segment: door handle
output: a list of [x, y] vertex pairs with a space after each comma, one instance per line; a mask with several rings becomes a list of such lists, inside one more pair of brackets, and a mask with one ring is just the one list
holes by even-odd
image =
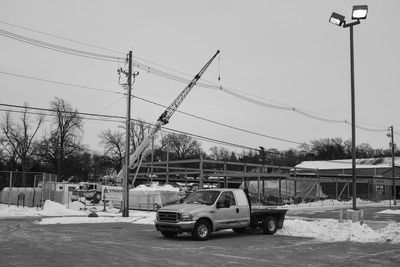
[[239, 208], [236, 208], [236, 213], [239, 213]]

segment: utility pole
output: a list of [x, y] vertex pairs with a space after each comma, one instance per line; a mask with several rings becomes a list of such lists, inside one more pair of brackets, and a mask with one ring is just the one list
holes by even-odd
[[121, 75], [121, 73], [125, 74], [127, 78], [127, 84], [122, 84], [127, 90], [127, 100], [126, 123], [126, 127], [125, 158], [125, 162], [123, 168], [124, 172], [122, 184], [123, 191], [122, 194], [122, 217], [129, 217], [129, 169], [130, 147], [130, 138], [131, 104], [132, 77], [135, 78], [135, 76], [139, 74], [138, 72], [132, 73], [132, 51], [129, 51], [127, 60], [128, 64], [128, 71], [123, 70], [122, 68], [118, 69], [118, 74]]
[[396, 200], [396, 189], [395, 172], [395, 148], [394, 139], [393, 126], [390, 126], [390, 132], [388, 135], [390, 138], [391, 136], [391, 144], [390, 142], [392, 153], [392, 169], [393, 193], [393, 204], [396, 205], [397, 205]]
[[132, 74], [132, 51], [129, 51], [128, 58], [128, 74], [127, 81], [128, 85], [127, 92], [127, 101], [126, 124], [126, 129], [125, 162], [125, 172], [123, 186], [123, 201], [124, 207], [122, 217], [129, 217], [129, 160], [130, 152], [129, 154], [130, 148], [130, 122], [131, 104]]

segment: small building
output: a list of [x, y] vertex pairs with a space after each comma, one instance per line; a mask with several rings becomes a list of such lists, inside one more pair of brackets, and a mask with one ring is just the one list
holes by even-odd
[[[400, 156], [395, 159], [394, 179], [393, 177], [392, 162], [392, 158], [380, 158], [356, 159], [356, 196], [364, 199], [368, 199], [377, 201], [392, 198], [393, 188], [393, 184], [395, 181], [396, 189], [396, 199], [400, 199]], [[317, 176], [323, 192], [331, 198], [341, 199], [342, 198], [351, 198], [353, 177], [352, 172], [352, 159], [345, 159], [343, 160], [313, 161], [305, 161], [295, 166], [294, 169], [298, 175], [310, 173], [310, 170], [314, 170], [314, 176]]]

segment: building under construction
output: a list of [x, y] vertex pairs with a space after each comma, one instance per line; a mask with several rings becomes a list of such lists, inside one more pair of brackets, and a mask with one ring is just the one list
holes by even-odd
[[[248, 189], [253, 200], [265, 204], [272, 204], [289, 202], [294, 203], [328, 198], [342, 200], [350, 200], [352, 193], [352, 172], [345, 159], [340, 165], [322, 167], [312, 163], [318, 162], [304, 162], [294, 167], [288, 167], [246, 163], [207, 160], [199, 159], [152, 162], [143, 163], [140, 168], [131, 173], [131, 179], [135, 184], [144, 183], [175, 183], [185, 186], [193, 186], [201, 188], [212, 187], [229, 187], [236, 188], [240, 187]], [[377, 201], [392, 198], [393, 180], [398, 188], [399, 170], [396, 166], [395, 180], [390, 174], [391, 166], [379, 165], [357, 164], [357, 183], [356, 196], [361, 199]]]

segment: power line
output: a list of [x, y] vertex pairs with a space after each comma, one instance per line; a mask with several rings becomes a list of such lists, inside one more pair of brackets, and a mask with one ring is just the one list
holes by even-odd
[[124, 59], [118, 57], [107, 55], [90, 52], [76, 49], [69, 48], [64, 46], [57, 45], [50, 43], [27, 37], [20, 35], [7, 31], [0, 29], [0, 35], [9, 38], [22, 42], [33, 45], [51, 50], [68, 54], [87, 58], [105, 61], [115, 62], [119, 62]]
[[[208, 142], [225, 145], [229, 146], [234, 147], [256, 151], [261, 151], [258, 149], [254, 148], [243, 145], [233, 143], [207, 137], [186, 132], [166, 127], [161, 127], [164, 131], [177, 133], [185, 135]], [[113, 119], [122, 119], [120, 120], [111, 120], [115, 122], [122, 123], [125, 118], [121, 116], [108, 115], [104, 114], [96, 114], [83, 112], [67, 111], [62, 111], [65, 113], [74, 113], [80, 115], [92, 117], [108, 118]], [[41, 111], [52, 112], [58, 112], [55, 109], [41, 108], [34, 107], [0, 103], [0, 106], [10, 107], [11, 108], [28, 109]], [[266, 153], [271, 154], [288, 157], [293, 157], [293, 156], [282, 154], [283, 153], [265, 151]], [[41, 113], [27, 112], [29, 114], [43, 115], [52, 116], [58, 116], [53, 114], [45, 114]], [[23, 113], [24, 111], [7, 110], [1, 109], [0, 110], [4, 111], [9, 112]], [[105, 121], [104, 119], [88, 118], [83, 118], [85, 119], [95, 120], [100, 121]], [[141, 121], [149, 126], [153, 127], [156, 125], [151, 123]], [[132, 119], [130, 121], [139, 122], [141, 120]], [[105, 120], [108, 122], [109, 120]]]
[[[334, 117], [329, 115], [322, 115], [325, 117], [321, 117], [322, 114], [316, 112], [289, 106], [285, 104], [278, 103], [278, 104], [271, 104], [260, 101], [244, 96], [242, 91], [214, 84], [200, 82], [196, 84], [200, 87], [212, 89], [218, 89], [233, 96], [248, 102], [259, 105], [264, 107], [290, 111], [292, 111], [312, 119], [330, 123], [343, 123], [348, 124], [347, 120], [343, 119], [328, 119]], [[79, 50], [44, 42], [0, 29], [0, 35], [23, 42], [64, 53], [95, 59], [115, 62], [119, 62], [124, 59], [118, 57]], [[134, 65], [139, 68], [155, 75], [178, 82], [187, 84], [190, 80], [157, 69], [135, 61]], [[91, 44], [86, 43], [35, 30], [4, 22], [1, 23], [11, 26], [31, 31], [66, 40], [75, 42], [102, 49], [118, 52], [118, 51], [109, 49]], [[379, 130], [363, 127], [356, 125], [356, 127], [363, 130], [375, 132], [386, 131], [386, 129]], [[234, 91], [241, 92], [242, 94], [232, 92]], [[263, 99], [263, 98], [252, 95], [254, 97]], [[277, 103], [274, 101], [269, 100], [269, 101]], [[166, 67], [171, 70], [173, 69]], [[158, 64], [156, 65], [163, 66]]]
[[3, 74], [16, 77], [34, 80], [39, 81], [56, 84], [73, 87], [91, 90], [100, 92], [109, 93], [119, 94], [120, 95], [124, 93], [118, 91], [114, 91], [93, 87], [82, 85], [64, 82], [35, 77], [31, 76], [24, 75], [13, 73], [2, 71], [0, 71], [0, 74]]
[[[192, 114], [178, 110], [176, 112], [198, 119], [211, 123], [232, 129], [255, 135], [289, 143], [300, 145], [305, 144], [303, 143], [294, 141], [286, 139], [276, 137], [244, 129], [219, 122], [202, 117]], [[0, 71], [0, 73], [17, 77], [35, 80], [45, 82], [57, 84], [74, 87], [91, 90], [98, 91], [106, 93], [123, 94], [122, 92], [114, 91], [107, 90], [94, 87], [90, 87], [81, 85], [51, 80], [18, 74]], [[167, 106], [158, 103], [138, 96], [133, 96], [133, 97], [145, 102], [165, 108], [167, 108]]]
[[123, 55], [125, 54], [121, 52], [116, 50], [111, 49], [96, 45], [85, 42], [80, 41], [68, 38], [53, 34], [48, 33], [30, 28], [17, 25], [3, 21], [0, 21], [0, 23], [6, 25], [33, 32], [48, 36], [63, 40], [69, 41], [72, 42], [79, 44], [88, 46], [100, 49], [111, 52], [113, 52]]
[[[192, 117], [198, 119], [215, 124], [226, 127], [232, 129], [255, 135], [272, 139], [286, 142], [299, 145], [303, 145], [304, 143], [289, 140], [281, 138], [271, 136], [244, 129], [239, 128], [237, 127], [222, 123], [212, 120], [195, 115], [185, 112], [177, 110], [176, 112]], [[167, 108], [167, 106], [142, 98], [137, 96], [133, 97], [143, 101], [149, 103], [162, 107]]]

